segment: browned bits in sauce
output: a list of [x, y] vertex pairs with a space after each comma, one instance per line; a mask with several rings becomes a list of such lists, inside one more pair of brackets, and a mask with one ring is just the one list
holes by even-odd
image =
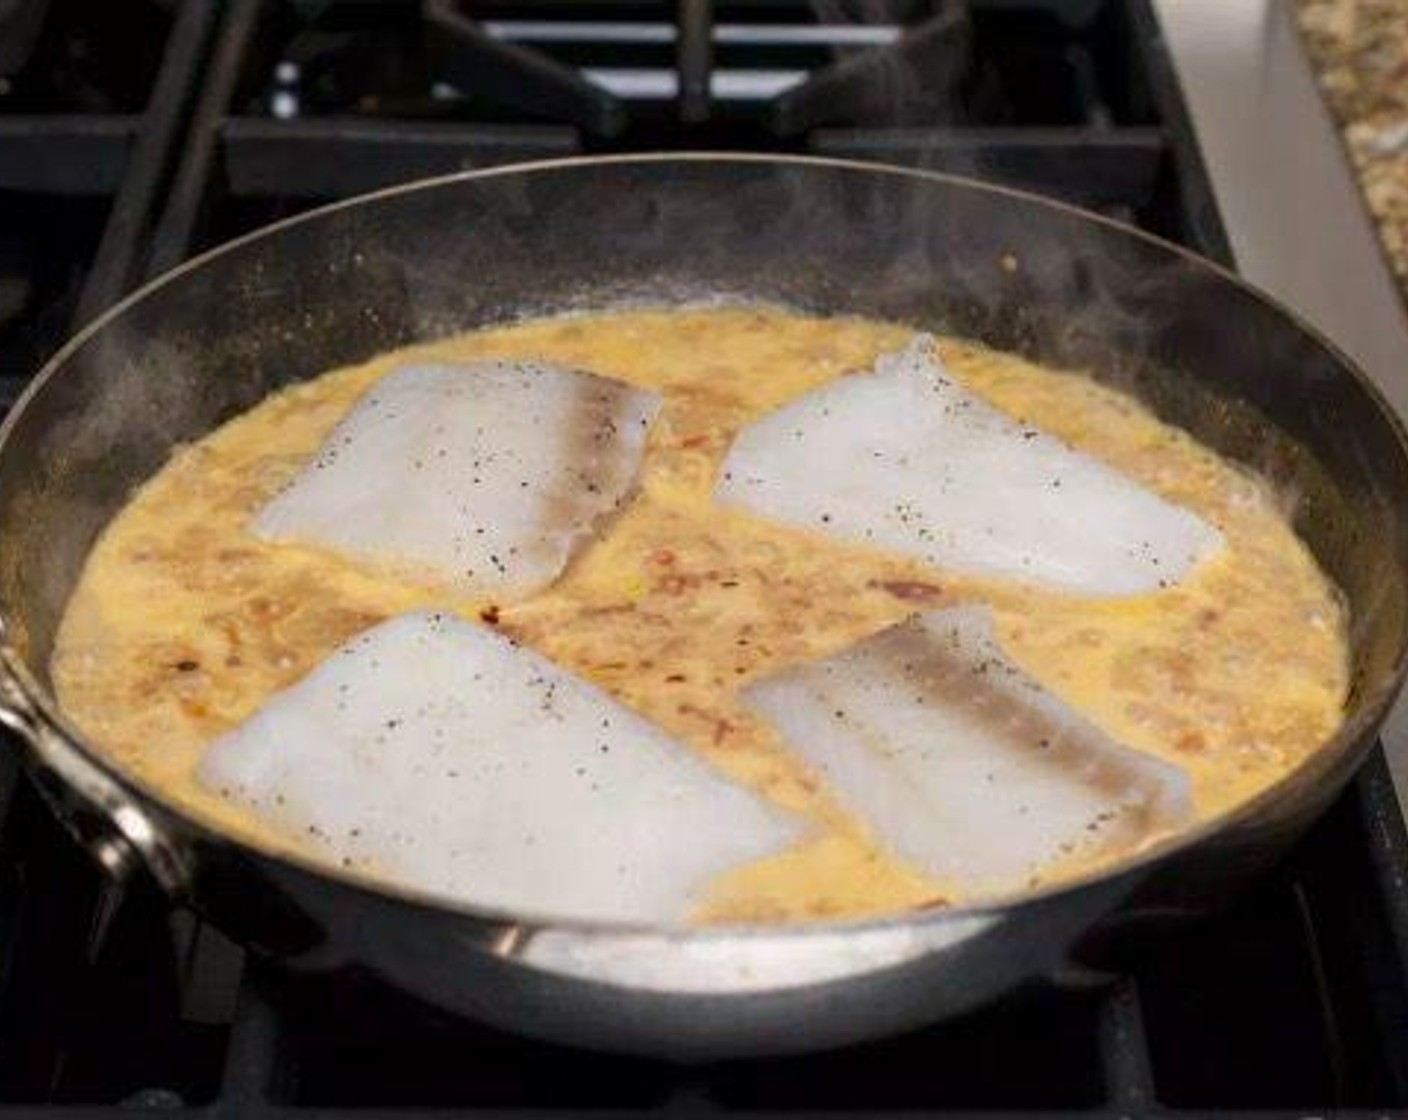
[[1207, 748], [1207, 742], [1205, 736], [1199, 731], [1187, 731], [1180, 734], [1174, 743], [1178, 750], [1191, 753], [1201, 752]]
[[936, 584], [913, 580], [881, 580], [875, 584], [900, 600], [921, 604], [935, 602], [943, 596], [943, 588]]

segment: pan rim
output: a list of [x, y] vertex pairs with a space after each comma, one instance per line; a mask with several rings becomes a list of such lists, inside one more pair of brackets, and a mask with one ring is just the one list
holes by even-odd
[[[546, 932], [613, 937], [652, 938], [667, 942], [716, 942], [734, 940], [791, 940], [921, 929], [977, 919], [995, 920], [1099, 885], [1112, 886], [1128, 879], [1130, 888], [1164, 862], [1289, 800], [1302, 788], [1332, 783], [1340, 773], [1347, 777], [1373, 746], [1378, 729], [1408, 675], [1408, 643], [1402, 643], [1388, 681], [1372, 694], [1359, 697], [1357, 708], [1326, 743], [1274, 783], [1235, 808], [1159, 840], [1108, 867], [1020, 893], [938, 909], [790, 924], [739, 923], [714, 926], [598, 920], [504, 910], [389, 882], [294, 851], [254, 842], [206, 821], [95, 748], [63, 714], [53, 693], [39, 682], [17, 654], [4, 659], [24, 702], [47, 730], [129, 796], [176, 822], [183, 834], [234, 846], [251, 857], [361, 893], [471, 921], [512, 925], [531, 934]], [[251, 243], [338, 212], [405, 195], [478, 180], [621, 165], [682, 164], [783, 165], [913, 179], [1011, 199], [1081, 219], [1144, 242], [1239, 289], [1276, 311], [1341, 366], [1388, 426], [1408, 476], [1408, 428], [1376, 384], [1332, 340], [1292, 308], [1224, 266], [1164, 238], [1060, 200], [972, 177], [868, 161], [817, 156], [718, 151], [693, 151], [574, 156], [469, 170], [404, 182], [313, 208], [225, 241], [148, 281], [81, 328], [42, 365], [0, 424], [0, 459], [30, 406], [77, 352], [133, 306], [187, 274]], [[8, 649], [8, 605], [0, 601], [0, 643]]]

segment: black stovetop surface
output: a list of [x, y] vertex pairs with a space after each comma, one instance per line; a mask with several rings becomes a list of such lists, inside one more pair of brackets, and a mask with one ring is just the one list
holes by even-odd
[[[150, 275], [234, 234], [324, 201], [419, 175], [580, 152], [690, 147], [840, 154], [972, 173], [1078, 201], [1225, 260], [1228, 247], [1147, 0], [789, 0], [581, 3], [348, 0], [137, 0], [0, 0], [0, 405], [7, 403], [71, 328]], [[0, 763], [0, 1115], [106, 1116], [132, 1110], [223, 1115], [455, 1111], [478, 1115], [626, 1114], [911, 1115], [939, 1111], [1010, 1113], [1270, 1112], [1300, 1116], [1347, 1108], [1378, 1114], [1408, 1108], [1408, 839], [1383, 761], [1375, 755], [1351, 789], [1278, 870], [1221, 915], [1140, 937], [1138, 951], [1105, 972], [1073, 972], [964, 1018], [901, 1038], [814, 1057], [691, 1068], [588, 1054], [521, 1040], [430, 1010], [359, 976], [292, 979], [250, 961], [215, 931], [139, 889], [116, 895], [63, 834], [6, 753]], [[505, 43], [536, 52], [529, 66], [505, 58]]]

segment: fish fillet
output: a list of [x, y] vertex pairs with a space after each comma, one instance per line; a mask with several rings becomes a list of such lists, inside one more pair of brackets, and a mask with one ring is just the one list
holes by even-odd
[[212, 746], [199, 767], [201, 783], [251, 810], [278, 830], [310, 841], [331, 858], [372, 870], [391, 881], [494, 908], [583, 919], [673, 921], [686, 919], [709, 879], [737, 865], [774, 853], [800, 836], [795, 821], [720, 776], [680, 744], [597, 689], [499, 634], [446, 615], [415, 613], [396, 617], [359, 636]]
[[1003, 414], [947, 375], [928, 336], [920, 336], [901, 352], [881, 357], [872, 373], [840, 378], [769, 415], [740, 433], [724, 465], [717, 491], [718, 500], [764, 517], [913, 556], [938, 567], [966, 573], [1009, 578], [1094, 597], [1141, 594], [1172, 583], [1221, 546], [1221, 533], [1191, 512], [1169, 502], [1109, 466]]
[[660, 396], [599, 377], [538, 362], [488, 361], [464, 365], [403, 366], [380, 380], [338, 425], [309, 464], [255, 518], [253, 530], [266, 539], [312, 544], [385, 566], [422, 572], [477, 596], [522, 597], [550, 583], [562, 571], [576, 542], [625, 499], [637, 475], [648, 426], [659, 408]]
[[980, 896], [1023, 888], [1032, 875], [1050, 862], [1134, 843], [1151, 832], [1186, 820], [1192, 812], [1187, 778], [1177, 768], [1124, 747], [1052, 695], [1006, 658], [994, 641], [986, 609], [972, 606], [922, 615], [827, 660], [792, 669], [752, 686], [744, 696], [829, 783], [844, 805], [866, 821], [895, 853], [951, 889]]

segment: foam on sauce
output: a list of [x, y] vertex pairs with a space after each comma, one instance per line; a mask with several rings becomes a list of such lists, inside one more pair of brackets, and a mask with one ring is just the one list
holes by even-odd
[[[630, 310], [524, 321], [390, 353], [285, 390], [173, 456], [108, 527], [91, 554], [62, 624], [53, 665], [59, 698], [68, 715], [115, 760], [195, 814], [271, 849], [291, 844], [197, 783], [194, 769], [206, 745], [309, 670], [345, 639], [396, 613], [436, 605], [494, 623], [634, 707], [736, 779], [814, 823], [814, 835], [798, 847], [722, 878], [700, 920], [789, 920], [874, 913], [954, 901], [954, 894], [880, 850], [863, 823], [845, 814], [786, 744], [738, 702], [740, 687], [786, 665], [831, 654], [920, 610], [980, 597], [995, 603], [998, 640], [1019, 665], [1122, 742], [1180, 765], [1190, 776], [1198, 817], [1217, 815], [1272, 784], [1325, 742], [1338, 725], [1349, 678], [1344, 619], [1336, 594], [1264, 485], [1156, 419], [1131, 399], [1086, 379], [949, 339], [939, 343], [948, 371], [1006, 412], [1032, 422], [1208, 519], [1224, 533], [1228, 548], [1174, 588], [1134, 599], [1093, 601], [939, 576], [909, 561], [836, 545], [711, 506], [713, 474], [735, 431], [766, 411], [834, 377], [869, 368], [879, 354], [903, 346], [911, 328], [852, 318], [817, 318], [770, 307]], [[368, 386], [398, 364], [529, 357], [589, 370], [664, 392], [665, 406], [652, 432], [639, 497], [550, 589], [520, 603], [448, 602], [444, 589], [411, 584], [317, 551], [262, 542], [246, 531], [252, 515], [288, 480]], [[1073, 875], [1129, 853], [1105, 850], [1077, 855], [1033, 882]]]

